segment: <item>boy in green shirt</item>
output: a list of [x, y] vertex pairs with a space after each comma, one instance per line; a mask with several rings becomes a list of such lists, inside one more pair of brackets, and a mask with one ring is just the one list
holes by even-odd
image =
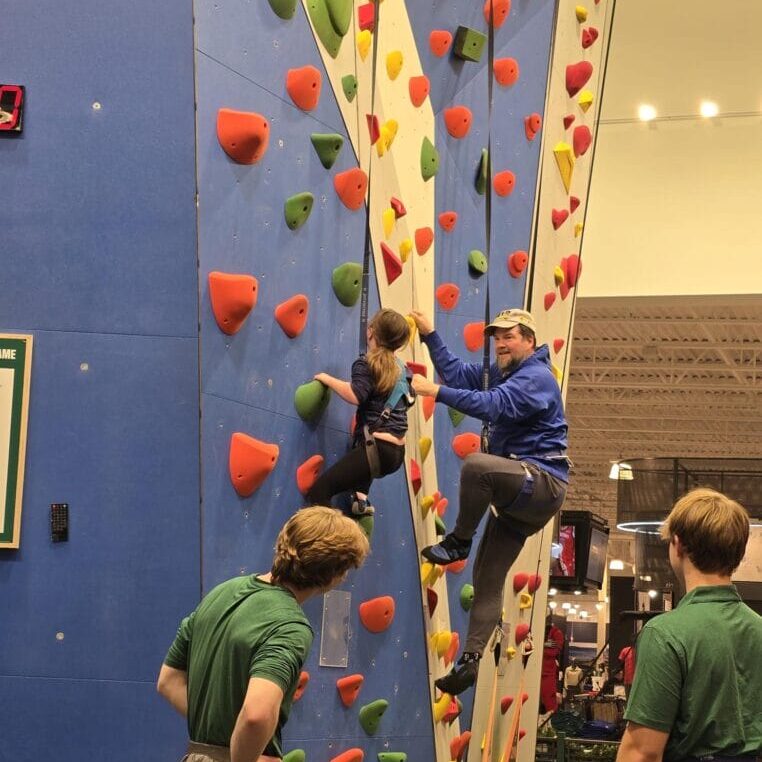
[[730, 577], [744, 556], [749, 533], [749, 514], [737, 503], [711, 489], [696, 489], [679, 499], [661, 529], [662, 537], [669, 542], [670, 565], [687, 592], [676, 608], [647, 622], [638, 639], [635, 677], [624, 716], [628, 721], [616, 762], [678, 762], [700, 758], [712, 758], [717, 762], [757, 758], [762, 748], [762, 618], [742, 602]]
[[157, 689], [188, 721], [190, 740], [186, 762], [245, 762], [277, 760], [282, 756], [281, 731], [287, 719], [300, 673], [312, 643], [313, 632], [301, 606], [310, 597], [321, 594], [341, 583], [350, 569], [361, 566], [369, 550], [368, 541], [355, 521], [330, 508], [316, 507], [301, 510], [291, 517], [278, 535], [271, 572], [232, 579], [214, 588], [201, 602], [195, 611], [183, 620], [159, 674]]

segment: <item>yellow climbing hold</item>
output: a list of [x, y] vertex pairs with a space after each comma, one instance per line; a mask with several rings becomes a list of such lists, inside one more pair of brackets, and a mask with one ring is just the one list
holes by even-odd
[[383, 127], [385, 127], [387, 131], [389, 136], [387, 146], [388, 149], [393, 142], [397, 134], [399, 125], [395, 119], [389, 119], [384, 123]]
[[588, 12], [586, 8], [580, 4], [575, 7], [575, 13], [577, 20], [581, 23], [585, 21], [588, 16]]
[[519, 609], [522, 610], [530, 608], [532, 605], [533, 600], [532, 595], [526, 592], [522, 592], [520, 596]]
[[568, 194], [570, 189], [575, 159], [572, 148], [569, 144], [562, 141], [557, 143], [553, 150], [560, 174], [565, 188]]
[[453, 697], [447, 693], [443, 693], [438, 700], [434, 703], [433, 712], [435, 722], [441, 722], [448, 710]]
[[421, 500], [420, 505], [422, 516], [422, 518], [425, 518], [429, 511], [433, 506], [435, 501], [433, 495], [424, 496]]
[[399, 248], [400, 260], [404, 263], [408, 260], [413, 248], [413, 242], [411, 238], [406, 238], [401, 241]]
[[396, 216], [393, 208], [388, 208], [383, 211], [382, 216], [384, 235], [387, 240], [392, 233], [394, 229], [396, 218]]
[[403, 63], [403, 55], [401, 51], [395, 50], [386, 55], [386, 67], [388, 75], [391, 80], [395, 80], [401, 71]]
[[439, 578], [444, 572], [443, 568], [437, 565], [435, 565], [429, 562], [423, 562], [421, 566], [421, 578], [422, 584], [429, 586], [433, 586]]
[[559, 384], [561, 385], [563, 377], [562, 371], [554, 364], [552, 363], [551, 368], [553, 375]]
[[574, 230], [574, 236], [575, 238], [580, 236], [582, 232], [584, 226], [583, 223], [579, 222], [575, 223]]
[[439, 658], [442, 658], [447, 653], [452, 641], [452, 633], [447, 630], [436, 633], [431, 637], [436, 638], [434, 648]]
[[408, 345], [412, 344], [416, 334], [417, 328], [413, 318], [409, 316], [405, 316], [405, 319], [408, 324], [409, 328], [409, 340]]
[[377, 153], [379, 157], [383, 156], [391, 146], [397, 133], [398, 127], [398, 123], [394, 119], [386, 121], [380, 128], [379, 133], [379, 138], [376, 143]]
[[356, 39], [357, 49], [360, 56], [363, 61], [366, 59], [372, 42], [372, 35], [370, 31], [366, 29], [359, 32]]
[[564, 280], [564, 274], [562, 269], [559, 265], [554, 268], [554, 280], [557, 286], [563, 285]]
[[432, 439], [429, 437], [421, 437], [419, 440], [419, 449], [421, 461], [424, 463], [430, 452], [432, 444]]
[[588, 90], [583, 90], [580, 94], [578, 101], [578, 103], [583, 112], [587, 112], [593, 103], [594, 99], [594, 96], [592, 92]]
[[505, 655], [508, 660], [512, 660], [515, 656], [517, 652], [516, 648], [512, 646], [508, 646], [505, 650]]

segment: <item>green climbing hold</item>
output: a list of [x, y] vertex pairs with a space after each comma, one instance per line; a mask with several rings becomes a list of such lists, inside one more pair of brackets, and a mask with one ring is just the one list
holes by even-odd
[[284, 207], [284, 213], [287, 226], [292, 230], [296, 230], [306, 222], [312, 210], [314, 199], [313, 195], [309, 192], [303, 192], [290, 197], [286, 201]]
[[332, 275], [332, 285], [335, 295], [343, 306], [351, 307], [355, 305], [360, 296], [362, 285], [362, 277], [363, 271], [361, 263], [347, 262], [334, 269]]
[[476, 250], [472, 250], [469, 255], [468, 262], [468, 266], [474, 271], [480, 274], [483, 274], [487, 272], [488, 266], [487, 260], [483, 252]]
[[316, 34], [331, 57], [335, 59], [337, 57], [342, 41], [342, 36], [338, 34], [334, 28], [327, 5], [326, 0], [308, 0], [307, 7], [310, 18]]
[[294, 749], [283, 756], [281, 762], [305, 762], [306, 758], [305, 750], [300, 749]]
[[353, 101], [357, 92], [357, 80], [355, 74], [349, 74], [342, 77], [341, 82], [345, 96], [350, 103]]
[[439, 167], [439, 154], [436, 148], [427, 137], [424, 137], [421, 150], [421, 175], [426, 182], [437, 174]]
[[328, 405], [331, 395], [330, 389], [318, 381], [314, 380], [301, 385], [296, 390], [294, 400], [295, 407], [299, 416], [307, 423], [314, 423], [320, 418]]
[[475, 184], [476, 190], [478, 194], [485, 195], [488, 183], [489, 167], [489, 152], [485, 147], [482, 151]]
[[481, 58], [484, 46], [487, 39], [485, 35], [473, 29], [463, 26], [459, 26], [456, 33], [453, 48], [454, 55], [461, 59], [474, 62], [478, 62]]
[[407, 754], [403, 752], [379, 752], [377, 755], [379, 762], [406, 762], [407, 758]]
[[448, 408], [448, 413], [452, 423], [455, 428], [462, 422], [465, 417], [465, 414], [452, 408]]
[[467, 583], [462, 586], [460, 593], [460, 604], [464, 611], [469, 611], [473, 605], [474, 593], [474, 588], [472, 584]]
[[269, 0], [270, 5], [274, 13], [280, 18], [286, 20], [290, 20], [294, 16], [296, 8], [296, 0]]
[[361, 529], [370, 543], [374, 528], [374, 519], [373, 515], [367, 515], [359, 518], [357, 522]]
[[311, 136], [311, 141], [320, 160], [325, 169], [329, 169], [333, 166], [338, 156], [343, 145], [343, 137], [336, 133], [329, 134], [313, 133]]
[[435, 529], [437, 536], [443, 536], [447, 534], [447, 528], [444, 522], [441, 517], [437, 514], [435, 514]]
[[388, 701], [381, 698], [362, 707], [359, 712], [359, 721], [363, 729], [368, 735], [372, 735], [376, 733], [381, 718], [388, 707]]
[[342, 37], [346, 35], [352, 20], [352, 0], [326, 0], [328, 13], [334, 30]]

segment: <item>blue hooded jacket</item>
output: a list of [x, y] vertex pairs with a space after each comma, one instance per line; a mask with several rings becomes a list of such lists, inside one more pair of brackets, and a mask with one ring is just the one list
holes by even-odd
[[450, 352], [437, 332], [433, 331], [422, 338], [428, 348], [435, 367], [443, 383], [438, 392], [437, 400], [463, 413], [489, 422], [489, 445], [491, 454], [507, 457], [513, 455], [536, 465], [564, 482], [568, 482], [569, 461], [542, 456], [565, 454], [567, 446], [567, 425], [559, 386], [552, 372], [547, 344], [540, 346], [512, 372], [503, 374], [495, 363], [490, 366], [489, 391], [482, 391], [482, 363], [465, 363]]

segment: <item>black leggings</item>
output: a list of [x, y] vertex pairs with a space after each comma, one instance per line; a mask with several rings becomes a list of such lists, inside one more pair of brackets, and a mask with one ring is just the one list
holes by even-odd
[[[318, 478], [306, 496], [309, 504], [330, 505], [331, 497], [344, 492], [359, 492], [367, 494], [373, 479], [367, 457], [364, 443], [361, 439], [345, 455]], [[403, 463], [405, 450], [404, 446], [375, 438], [381, 469], [381, 476], [386, 476], [398, 470]]]

